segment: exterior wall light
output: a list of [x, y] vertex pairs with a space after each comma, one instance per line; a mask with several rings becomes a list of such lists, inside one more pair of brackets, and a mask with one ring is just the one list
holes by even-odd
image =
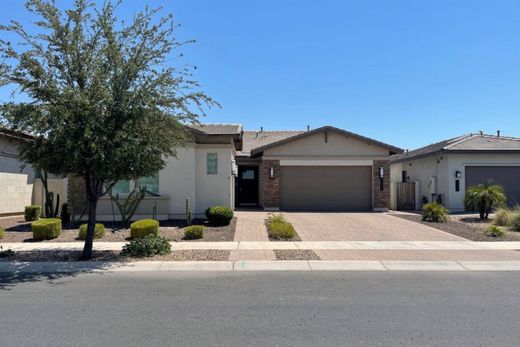
[[383, 191], [384, 189], [384, 168], [381, 166], [379, 169], [379, 178], [380, 188], [379, 186], [380, 191]]
[[269, 170], [269, 177], [270, 179], [274, 179], [274, 167], [270, 167]]
[[456, 179], [457, 178], [461, 178], [462, 176], [462, 175], [461, 171], [456, 171], [455, 174]]
[[383, 179], [384, 177], [384, 169], [385, 168], [381, 167], [379, 169], [379, 178]]

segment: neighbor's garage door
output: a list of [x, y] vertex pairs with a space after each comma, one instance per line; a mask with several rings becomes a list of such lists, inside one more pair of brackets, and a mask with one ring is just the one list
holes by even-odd
[[508, 197], [508, 202], [511, 206], [520, 203], [520, 166], [466, 166], [465, 173], [465, 181], [466, 187], [484, 183], [490, 179], [503, 186]]
[[283, 210], [335, 211], [364, 211], [372, 209], [372, 190], [371, 179], [372, 175], [370, 166], [281, 166], [280, 193], [280, 203]]

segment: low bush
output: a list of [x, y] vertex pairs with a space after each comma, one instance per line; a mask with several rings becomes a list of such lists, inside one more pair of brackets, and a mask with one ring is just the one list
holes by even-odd
[[207, 209], [205, 213], [207, 218], [210, 223], [214, 225], [221, 226], [228, 225], [231, 221], [234, 215], [233, 210], [227, 207], [223, 206], [212, 206]]
[[148, 235], [152, 235], [157, 237], [159, 232], [159, 221], [152, 219], [143, 219], [132, 223], [130, 226], [130, 234], [132, 238], [141, 238]]
[[13, 250], [9, 249], [4, 250], [2, 246], [0, 246], [0, 258], [3, 258], [8, 257], [14, 255], [15, 252]]
[[270, 223], [288, 223], [283, 214], [270, 214], [269, 213], [267, 222]]
[[145, 236], [131, 241], [124, 246], [121, 252], [121, 256], [138, 257], [150, 257], [156, 255], [165, 255], [171, 253], [171, 245], [169, 241], [165, 238], [156, 236], [150, 234]]
[[200, 225], [193, 225], [185, 228], [184, 237], [184, 238], [188, 240], [199, 239], [203, 237], [204, 231], [204, 226]]
[[274, 239], [283, 239], [285, 240], [294, 238], [296, 234], [295, 230], [292, 224], [286, 221], [285, 217], [281, 214], [274, 214], [269, 216], [266, 222], [269, 236]]
[[1, 227], [0, 228], [0, 239], [2, 239], [5, 235], [5, 229]]
[[33, 238], [36, 240], [44, 240], [55, 239], [60, 235], [62, 228], [61, 220], [57, 218], [49, 218], [45, 219], [42, 219], [35, 221], [31, 224], [31, 228], [33, 233]]
[[447, 222], [449, 213], [447, 209], [442, 205], [436, 202], [426, 204], [422, 206], [422, 221], [439, 222]]
[[495, 225], [492, 225], [487, 228], [486, 235], [489, 236], [499, 238], [504, 236], [505, 234], [503, 230], [499, 227]]
[[[105, 230], [104, 225], [100, 223], [96, 223], [95, 225], [94, 234], [94, 239], [98, 239], [102, 238], [105, 234]], [[79, 234], [78, 238], [81, 240], [85, 240], [86, 239], [87, 231], [88, 224], [82, 224], [79, 229]]]
[[25, 207], [24, 216], [25, 221], [35, 221], [39, 219], [41, 215], [41, 206], [37, 205], [30, 205]]
[[516, 209], [514, 213], [513, 212], [510, 219], [509, 226], [515, 231], [520, 231], [520, 209]]
[[505, 226], [509, 225], [512, 215], [512, 211], [508, 209], [504, 208], [500, 208], [495, 212], [495, 216], [493, 220], [493, 224], [499, 226]]

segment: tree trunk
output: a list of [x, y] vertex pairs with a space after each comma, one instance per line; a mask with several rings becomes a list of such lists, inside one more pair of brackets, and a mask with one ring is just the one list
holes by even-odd
[[96, 218], [97, 203], [99, 198], [97, 184], [92, 184], [89, 177], [85, 177], [86, 184], [88, 207], [88, 216], [87, 233], [86, 237], [82, 256], [80, 260], [90, 260], [92, 257], [92, 253], [94, 233]]

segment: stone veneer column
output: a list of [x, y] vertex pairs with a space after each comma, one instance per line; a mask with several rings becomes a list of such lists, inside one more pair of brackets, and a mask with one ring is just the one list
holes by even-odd
[[[280, 167], [279, 160], [263, 160], [260, 166], [260, 176], [261, 204], [264, 209], [270, 210], [278, 210], [280, 206]], [[269, 178], [269, 171], [272, 166], [274, 170], [274, 178], [272, 179]]]
[[[373, 160], [373, 209], [376, 211], [385, 211], [389, 209], [390, 203], [390, 165], [389, 160]], [[384, 171], [383, 186], [383, 190], [380, 189], [380, 182], [379, 173], [380, 167], [383, 167]]]

